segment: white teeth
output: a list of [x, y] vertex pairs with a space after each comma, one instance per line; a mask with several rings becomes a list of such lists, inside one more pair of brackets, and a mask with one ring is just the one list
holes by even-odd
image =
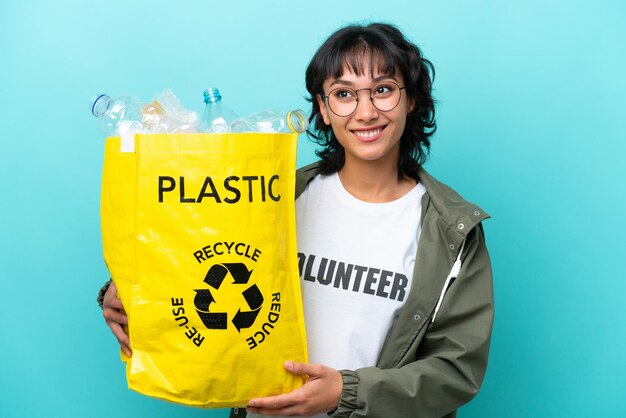
[[373, 137], [377, 135], [381, 132], [381, 128], [369, 131], [353, 131], [356, 136], [363, 138], [369, 138]]

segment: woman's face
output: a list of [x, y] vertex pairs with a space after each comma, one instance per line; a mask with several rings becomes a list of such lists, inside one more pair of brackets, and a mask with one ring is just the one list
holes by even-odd
[[[399, 157], [400, 139], [405, 128], [407, 115], [414, 107], [407, 98], [405, 90], [400, 90], [400, 99], [398, 103], [392, 110], [382, 111], [376, 108], [370, 98], [370, 90], [362, 90], [357, 92], [358, 99], [356, 110], [348, 116], [339, 116], [332, 111], [325, 99], [318, 94], [317, 98], [324, 123], [331, 126], [335, 135], [345, 151], [345, 162], [347, 166], [356, 162], [366, 162], [387, 163], [396, 166]], [[383, 86], [379, 91], [384, 91], [384, 85], [394, 81], [399, 87], [404, 87], [404, 80], [400, 74], [390, 76], [385, 74], [375, 73], [371, 76], [367, 70], [364, 75], [356, 75], [347, 68], [338, 79], [328, 78], [323, 85], [324, 96], [332, 92], [341, 96], [347, 96], [349, 92], [335, 89], [350, 89], [354, 91], [362, 89], [372, 89], [376, 87]]]

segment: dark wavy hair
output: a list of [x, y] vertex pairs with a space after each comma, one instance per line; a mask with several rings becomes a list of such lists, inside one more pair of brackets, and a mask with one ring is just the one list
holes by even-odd
[[[322, 148], [315, 153], [321, 158], [320, 169], [321, 174], [331, 174], [341, 169], [345, 161], [345, 151], [338, 141], [331, 127], [324, 123], [316, 96], [324, 96], [323, 83], [329, 78], [340, 78], [347, 68], [356, 75], [363, 75], [368, 69], [372, 77], [377, 69], [381, 74], [394, 75], [398, 72], [402, 75], [408, 99], [416, 101], [414, 108], [407, 116], [406, 126], [401, 138], [398, 165], [398, 173], [400, 177], [407, 176], [417, 179], [417, 170], [426, 161], [430, 148], [430, 136], [436, 131], [435, 114], [435, 104], [431, 93], [434, 76], [434, 68], [431, 62], [424, 58], [419, 48], [411, 42], [393, 25], [382, 23], [372, 23], [367, 25], [350, 25], [335, 32], [326, 40], [314, 55], [306, 70], [306, 87], [310, 95], [307, 99], [312, 103], [309, 136]], [[363, 68], [369, 63], [369, 69]]]

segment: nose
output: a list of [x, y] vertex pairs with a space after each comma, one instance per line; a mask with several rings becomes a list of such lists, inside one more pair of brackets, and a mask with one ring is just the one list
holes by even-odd
[[357, 107], [354, 114], [356, 119], [365, 122], [376, 119], [378, 116], [378, 111], [374, 105], [371, 99], [369, 90], [367, 91], [361, 91], [356, 94], [361, 94], [357, 102]]

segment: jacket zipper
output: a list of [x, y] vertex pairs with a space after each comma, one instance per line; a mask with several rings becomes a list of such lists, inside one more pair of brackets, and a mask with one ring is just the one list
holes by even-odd
[[448, 288], [453, 280], [456, 279], [460, 272], [462, 265], [461, 257], [462, 255], [465, 243], [465, 239], [462, 244], [455, 262], [454, 263], [449, 274], [446, 279], [436, 306], [431, 320], [431, 324], [434, 323], [438, 312], [440, 308]]

